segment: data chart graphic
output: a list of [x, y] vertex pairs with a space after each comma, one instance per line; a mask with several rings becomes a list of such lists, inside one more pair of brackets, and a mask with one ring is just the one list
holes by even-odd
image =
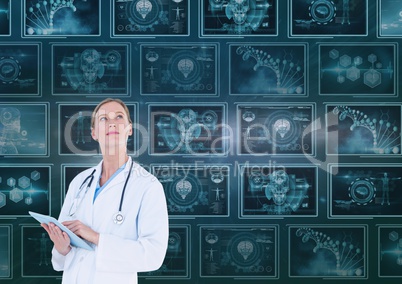
[[401, 106], [388, 104], [374, 105], [362, 104], [358, 105], [354, 104], [341, 104], [335, 105], [328, 104], [326, 108], [327, 134], [326, 132], [327, 150], [327, 154], [332, 155], [379, 155], [383, 156], [388, 155], [394, 156], [401, 155]]
[[307, 1], [289, 0], [289, 35], [294, 36], [325, 37], [350, 36], [366, 36], [368, 33], [368, 0], [317, 0]]
[[299, 167], [283, 165], [246, 164], [240, 166], [240, 171], [241, 175], [239, 187], [241, 190], [240, 199], [241, 217], [246, 218], [267, 218], [297, 216], [312, 217], [317, 216], [317, 168], [309, 166], [301, 166]]
[[277, 7], [277, 0], [201, 0], [201, 35], [204, 36], [262, 36], [272, 36], [277, 35], [277, 24], [278, 20]]
[[265, 226], [259, 225], [244, 227], [236, 226], [230, 227], [226, 225], [214, 226], [208, 226], [200, 225], [200, 273], [201, 277], [230, 278], [251, 280], [252, 279], [273, 279], [278, 278], [278, 249], [279, 241], [277, 236], [278, 232], [277, 226]]
[[319, 81], [319, 91], [320, 95], [351, 95], [368, 97], [377, 96], [395, 96], [397, 91], [397, 46], [392, 43], [367, 44], [320, 44], [319, 49], [319, 72], [320, 76]]
[[129, 0], [113, 0], [113, 35], [117, 37], [120, 36], [154, 36], [158, 35], [169, 36], [189, 35], [189, 0], [139, 0], [135, 1]]
[[307, 66], [308, 60], [307, 55], [307, 45], [303, 44], [259, 44], [252, 43], [245, 45], [230, 45], [230, 74], [229, 78], [230, 82], [230, 95], [263, 95], [282, 96], [286, 97], [291, 96], [307, 96]]
[[23, 18], [24, 22], [23, 35], [28, 37], [81, 36], [100, 36], [100, 0], [24, 0], [24, 9]]
[[386, 164], [372, 164], [368, 165], [362, 164], [356, 164], [352, 165], [331, 165], [329, 169], [330, 217], [337, 218], [350, 218], [365, 217], [369, 218], [382, 217], [400, 217], [402, 214], [402, 193], [400, 190], [402, 186], [402, 181], [401, 166]]
[[291, 225], [289, 228], [289, 277], [310, 277], [330, 279], [330, 278], [351, 279], [367, 279], [368, 275], [367, 258], [368, 254], [367, 241], [367, 226], [361, 225], [352, 226], [348, 225], [342, 226], [338, 225], [328, 226], [321, 225], [305, 226], [297, 226]]

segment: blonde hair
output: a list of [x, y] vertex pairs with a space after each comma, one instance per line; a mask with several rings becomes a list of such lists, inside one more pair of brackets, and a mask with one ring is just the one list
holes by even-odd
[[92, 114], [91, 121], [91, 128], [93, 128], [95, 124], [95, 121], [96, 115], [102, 105], [103, 105], [110, 102], [115, 102], [121, 105], [126, 113], [129, 123], [132, 124], [132, 120], [131, 119], [129, 110], [125, 103], [121, 100], [116, 98], [106, 98], [97, 105], [94, 110]]

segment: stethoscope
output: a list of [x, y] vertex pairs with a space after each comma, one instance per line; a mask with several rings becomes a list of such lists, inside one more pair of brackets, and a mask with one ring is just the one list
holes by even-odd
[[[69, 215], [70, 217], [74, 215], [88, 190], [91, 186], [92, 182], [94, 178], [94, 174], [97, 170], [95, 168], [90, 175], [86, 177], [82, 183], [76, 196], [74, 199], [69, 211]], [[124, 184], [120, 200], [119, 208], [117, 213], [113, 215], [113, 219], [114, 223], [119, 225], [123, 223], [124, 219], [124, 215], [122, 213], [122, 208], [124, 197], [125, 192], [128, 181], [130, 177], [133, 166], [133, 161], [131, 161], [130, 169]], [[84, 193], [82, 197], [80, 197], [81, 194], [84, 187], [84, 186], [87, 182], [87, 185]]]

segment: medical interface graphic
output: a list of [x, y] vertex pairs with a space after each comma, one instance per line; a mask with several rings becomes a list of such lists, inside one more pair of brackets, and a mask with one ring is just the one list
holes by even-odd
[[54, 44], [52, 47], [53, 51], [52, 68], [52, 89], [54, 95], [110, 95], [112, 96], [128, 94], [129, 54], [129, 48], [127, 44], [113, 44], [109, 45], [89, 44], [70, 44], [64, 45]]
[[23, 16], [24, 24], [23, 35], [27, 37], [43, 37], [66, 36], [100, 36], [100, 0], [24, 0], [24, 11]]
[[277, 23], [278, 19], [277, 12], [277, 0], [201, 0], [201, 36], [256, 36], [277, 35]]
[[119, 37], [120, 36], [152, 36], [161, 35], [165, 36], [188, 35], [189, 31], [189, 0], [139, 0], [135, 1], [125, 0], [113, 0], [113, 36]]
[[348, 225], [343, 226], [339, 225], [326, 226], [322, 225], [304, 226], [299, 226], [291, 225], [289, 228], [289, 277], [309, 277], [331, 279], [366, 279], [368, 276], [367, 259], [368, 255], [367, 238], [367, 226], [361, 225], [352, 226]]

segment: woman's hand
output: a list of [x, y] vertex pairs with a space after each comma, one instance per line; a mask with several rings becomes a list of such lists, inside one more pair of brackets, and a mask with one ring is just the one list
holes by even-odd
[[74, 233], [80, 237], [86, 240], [95, 244], [96, 245], [98, 245], [99, 237], [99, 233], [98, 233], [94, 231], [89, 227], [85, 225], [78, 220], [75, 220], [71, 221], [65, 221], [61, 223]]
[[70, 240], [69, 236], [58, 227], [52, 223], [49, 223], [49, 225], [42, 223], [41, 226], [45, 229], [53, 243], [55, 248], [59, 253], [63, 255], [67, 255], [70, 251], [71, 249], [70, 244]]

